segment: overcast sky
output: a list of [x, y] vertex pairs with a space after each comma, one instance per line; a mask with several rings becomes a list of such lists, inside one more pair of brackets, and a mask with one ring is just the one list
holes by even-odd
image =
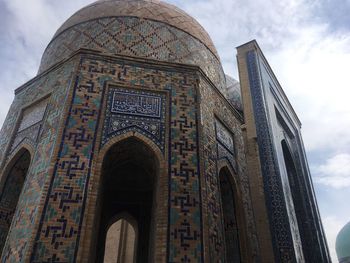
[[[183, 9], [198, 20], [210, 34], [217, 48], [226, 72], [237, 79], [238, 75], [235, 56], [236, 52], [235, 47], [253, 39], [257, 40], [303, 124], [302, 132], [321, 213], [333, 261], [337, 262], [334, 248], [336, 235], [343, 225], [350, 221], [350, 207], [346, 202], [350, 195], [350, 91], [349, 87], [350, 53], [350, 0], [189, 0], [167, 0]], [[3, 122], [13, 98], [13, 90], [35, 76], [38, 69], [41, 56], [46, 46], [57, 29], [68, 17], [80, 8], [92, 2], [91, 0], [63, 0], [59, 1], [49, 0], [0, 0], [0, 127]]]

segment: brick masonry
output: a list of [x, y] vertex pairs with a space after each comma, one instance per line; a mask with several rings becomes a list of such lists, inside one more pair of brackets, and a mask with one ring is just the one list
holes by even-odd
[[[59, 68], [53, 70], [49, 73], [36, 79], [22, 87], [21, 92], [17, 94], [9, 112], [2, 131], [1, 138], [4, 145], [7, 140], [8, 147], [3, 147], [8, 149], [11, 144], [10, 139], [12, 139], [10, 126], [16, 128], [16, 121], [22, 109], [36, 101], [40, 101], [44, 98], [48, 98], [48, 104], [47, 113], [44, 118], [40, 137], [36, 143], [32, 156], [31, 162], [17, 207], [11, 229], [5, 246], [2, 255], [2, 261], [11, 262], [24, 262], [25, 256], [29, 251], [30, 242], [36, 228], [38, 216], [40, 213], [40, 205], [42, 197], [46, 194], [44, 190], [45, 181], [49, 178], [50, 170], [51, 159], [56, 146], [56, 139], [61, 126], [60, 121], [62, 117], [63, 109], [71, 79], [74, 73], [74, 62], [68, 62]], [[21, 143], [16, 149], [22, 149]], [[2, 181], [6, 175], [2, 173]], [[9, 156], [10, 159], [15, 153]], [[6, 163], [3, 160], [2, 164]]]
[[[235, 160], [230, 161], [231, 166], [236, 166], [238, 184], [244, 200], [244, 218], [250, 218], [244, 230], [254, 241], [254, 231], [247, 184], [248, 180], [244, 176], [244, 163], [243, 142], [240, 130], [241, 123], [236, 112], [224, 99], [217, 89], [206, 80], [198, 69], [169, 64], [150, 63], [145, 61], [100, 56], [89, 54], [81, 56], [76, 76], [68, 75], [73, 80], [70, 85], [67, 77], [61, 77], [67, 66], [73, 71], [71, 62], [62, 65], [60, 69], [48, 74], [57, 74], [66, 86], [54, 91], [68, 98], [65, 106], [54, 107], [54, 99], [63, 99], [52, 94], [48, 100], [48, 111], [44, 120], [43, 134], [36, 149], [33, 162], [45, 161], [45, 165], [31, 166], [23, 195], [29, 198], [20, 201], [18, 213], [22, 214], [13, 226], [3, 254], [3, 259], [9, 262], [71, 262], [85, 262], [79, 251], [84, 251], [89, 242], [82, 242], [81, 237], [89, 233], [84, 222], [95, 216], [88, 204], [89, 210], [85, 210], [87, 203], [87, 193], [95, 195], [89, 191], [89, 181], [93, 175], [96, 157], [100, 148], [99, 144], [127, 134], [131, 132], [138, 132], [152, 141], [167, 160], [169, 186], [168, 193], [164, 207], [168, 207], [167, 227], [159, 235], [167, 236], [167, 250], [161, 249], [165, 245], [156, 243], [155, 256], [165, 259], [169, 262], [194, 262], [224, 260], [224, 239], [222, 235], [222, 220], [217, 180], [216, 160], [213, 169], [207, 166], [212, 159], [217, 160], [216, 151], [217, 140], [215, 130], [216, 120], [220, 119], [231, 129], [235, 137]], [[65, 109], [65, 113], [61, 116], [59, 132], [56, 143], [47, 139], [47, 123], [57, 110]], [[122, 113], [121, 103], [128, 97], [129, 103], [133, 101], [145, 106], [130, 114]], [[106, 132], [111, 120], [125, 120], [126, 116], [132, 123], [122, 129], [119, 125], [112, 133]], [[166, 133], [152, 134], [146, 123], [158, 123]], [[212, 156], [200, 153], [200, 149], [209, 147], [201, 142], [207, 142], [212, 148]], [[43, 158], [44, 144], [51, 154]], [[213, 112], [212, 103], [218, 103], [222, 105]], [[205, 256], [205, 246], [212, 247]], [[32, 209], [22, 210], [23, 204]], [[209, 211], [202, 206], [208, 202]], [[26, 219], [33, 223], [29, 228]], [[50, 146], [43, 143], [50, 142]], [[249, 247], [254, 247], [254, 242]]]
[[110, 17], [97, 19], [81, 23], [62, 32], [48, 45], [43, 55], [39, 72], [42, 72], [50, 67], [66, 58], [70, 57], [73, 53], [81, 48], [96, 50], [106, 54], [114, 54], [139, 57], [171, 62], [188, 64], [200, 66], [205, 73], [220, 90], [225, 93], [225, 78], [220, 61], [203, 43], [189, 34], [167, 24], [160, 22], [132, 17]]
[[[99, 209], [96, 204], [101, 183], [103, 160], [109, 149], [125, 139], [136, 138], [147, 146], [159, 165], [156, 191], [155, 236], [150, 246], [154, 251], [152, 262], [227, 262], [226, 239], [219, 176], [219, 171], [224, 168], [228, 175], [223, 189], [231, 189], [236, 202], [236, 215], [242, 262], [273, 262], [277, 258], [286, 263], [293, 259], [293, 243], [284, 223], [272, 230], [270, 222], [287, 222], [288, 214], [277, 206], [271, 206], [271, 195], [282, 208], [284, 204], [279, 178], [261, 168], [271, 169], [273, 162], [260, 165], [257, 140], [265, 139], [267, 127], [260, 125], [264, 118], [261, 104], [252, 104], [251, 99], [259, 99], [258, 85], [254, 85], [256, 93], [250, 95], [249, 82], [257, 84], [258, 74], [253, 59], [239, 54], [239, 67], [243, 88], [244, 124], [241, 104], [230, 103], [227, 96], [226, 80], [216, 51], [204, 30], [184, 13], [160, 3], [156, 11], [151, 8], [157, 1], [128, 1], [114, 1], [124, 6], [128, 14], [135, 11], [134, 16], [125, 14], [118, 16], [111, 8], [105, 12], [112, 15], [100, 17], [99, 8], [111, 5], [113, 1], [102, 1], [94, 4], [71, 18], [58, 32], [45, 51], [38, 76], [18, 89], [0, 134], [0, 185], [3, 196], [0, 201], [0, 245], [4, 247], [1, 257], [3, 262], [87, 262], [93, 258], [96, 236], [95, 223]], [[25, 162], [28, 171], [12, 178], [8, 177], [15, 161], [23, 151], [28, 151], [31, 158]], [[16, 208], [14, 199], [3, 187], [21, 192]], [[230, 90], [237, 91], [237, 85], [231, 82]], [[161, 18], [149, 19], [153, 11]], [[315, 212], [317, 221], [317, 206], [309, 202]], [[143, 2], [139, 9], [135, 9], [136, 2]], [[237, 92], [231, 99], [241, 100]], [[271, 142], [265, 148], [271, 150]], [[280, 256], [274, 257], [277, 250]]]

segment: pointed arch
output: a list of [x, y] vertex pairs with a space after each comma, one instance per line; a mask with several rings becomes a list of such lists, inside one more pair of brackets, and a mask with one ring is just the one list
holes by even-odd
[[0, 193], [2, 192], [3, 188], [4, 185], [10, 170], [14, 164], [23, 153], [27, 151], [30, 155], [31, 156], [31, 160], [34, 155], [34, 151], [33, 147], [29, 144], [25, 143], [22, 143], [17, 149], [9, 155], [7, 161], [4, 166], [0, 174]]
[[246, 221], [243, 198], [241, 190], [241, 184], [237, 173], [233, 170], [228, 162], [224, 160], [218, 163], [218, 174], [219, 178], [221, 202], [222, 210], [223, 226], [225, 237], [225, 244], [226, 258], [227, 262], [246, 262], [248, 259], [248, 248], [249, 250], [247, 235]]
[[[152, 232], [150, 244], [151, 257], [150, 261], [164, 261], [164, 253], [162, 253], [163, 245], [167, 239], [167, 229], [156, 227], [167, 224], [168, 210], [168, 181], [166, 160], [163, 154], [156, 144], [146, 137], [137, 132], [129, 132], [112, 139], [102, 147], [93, 163], [93, 174], [90, 182], [87, 203], [86, 215], [83, 224], [82, 241], [78, 253], [78, 258], [83, 262], [89, 262], [84, 255], [91, 254], [90, 258], [96, 258], [96, 253], [97, 239], [101, 240], [98, 232], [92, 230], [101, 223], [99, 216], [103, 210], [101, 203], [103, 202], [101, 192], [104, 182], [104, 174], [106, 159], [111, 152], [117, 150], [122, 144], [134, 143], [146, 149], [155, 162], [155, 182], [152, 205], [152, 228], [150, 231]], [[154, 242], [154, 240], [159, 240], [162, 242]], [[118, 163], [117, 158], [114, 162]]]
[[28, 146], [23, 146], [19, 150], [14, 153], [12, 157], [8, 162], [3, 171], [1, 175], [0, 208], [0, 251], [2, 251], [4, 245], [7, 238], [8, 232], [12, 223], [17, 207], [18, 202], [25, 183], [26, 177], [32, 160], [33, 152], [32, 148]]

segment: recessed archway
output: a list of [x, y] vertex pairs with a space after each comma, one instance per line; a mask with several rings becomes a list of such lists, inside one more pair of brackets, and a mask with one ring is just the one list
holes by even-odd
[[222, 208], [223, 219], [225, 239], [226, 262], [241, 262], [240, 241], [239, 230], [240, 232], [240, 222], [238, 212], [239, 212], [236, 188], [233, 182], [232, 175], [230, 171], [227, 167], [222, 167], [219, 172], [220, 189]]
[[15, 213], [19, 198], [21, 192], [24, 184], [25, 180], [31, 161], [31, 154], [27, 149], [23, 148], [16, 153], [15, 155], [4, 170], [3, 177], [4, 181], [2, 189], [0, 195], [0, 251], [2, 251], [4, 245]]
[[[154, 225], [155, 217], [155, 199], [157, 180], [159, 173], [159, 160], [150, 147], [140, 140], [135, 137], [130, 137], [119, 142], [112, 146], [105, 155], [102, 166], [102, 171], [98, 202], [99, 214], [99, 219], [96, 227], [98, 229], [96, 248], [96, 262], [122, 262], [115, 252], [111, 254], [112, 259], [104, 259], [108, 242], [111, 237], [108, 232], [116, 221], [120, 214], [127, 214], [133, 217], [135, 234], [135, 246], [131, 246], [126, 243], [122, 244], [119, 242], [129, 242], [130, 238], [126, 236], [123, 240], [119, 240], [113, 243], [116, 244], [135, 249], [133, 262], [150, 262], [153, 256], [155, 229]], [[127, 218], [122, 218], [124, 223], [131, 223]], [[131, 251], [124, 251], [123, 253], [131, 254]]]
[[312, 255], [310, 255], [309, 247], [304, 245], [304, 241], [306, 236], [304, 233], [304, 227], [305, 223], [307, 224], [305, 212], [304, 202], [303, 198], [303, 193], [301, 192], [299, 178], [294, 159], [292, 153], [288, 144], [284, 138], [281, 143], [283, 153], [283, 157], [287, 174], [289, 186], [291, 192], [293, 205], [296, 218], [301, 241], [303, 241], [299, 244], [298, 248], [304, 250], [299, 252], [301, 254], [303, 253], [305, 258], [312, 258]]

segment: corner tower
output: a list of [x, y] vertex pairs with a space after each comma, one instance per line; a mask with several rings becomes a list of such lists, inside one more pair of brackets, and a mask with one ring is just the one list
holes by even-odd
[[[101, 262], [114, 255], [113, 251], [105, 251], [113, 244], [113, 231], [126, 232], [130, 227], [134, 236], [123, 244], [132, 246], [135, 252], [127, 255], [137, 262], [231, 262], [237, 260], [252, 262], [258, 260], [257, 240], [245, 164], [244, 144], [241, 131], [242, 119], [241, 110], [229, 103], [225, 78], [217, 52], [208, 34], [195, 20], [174, 6], [157, 1], [131, 0], [98, 1], [80, 10], [63, 24], [45, 50], [37, 76], [16, 90], [15, 97], [0, 134], [0, 160], [2, 195], [0, 209], [2, 213], [1, 231], [2, 262]], [[123, 219], [122, 226], [114, 224]]]

